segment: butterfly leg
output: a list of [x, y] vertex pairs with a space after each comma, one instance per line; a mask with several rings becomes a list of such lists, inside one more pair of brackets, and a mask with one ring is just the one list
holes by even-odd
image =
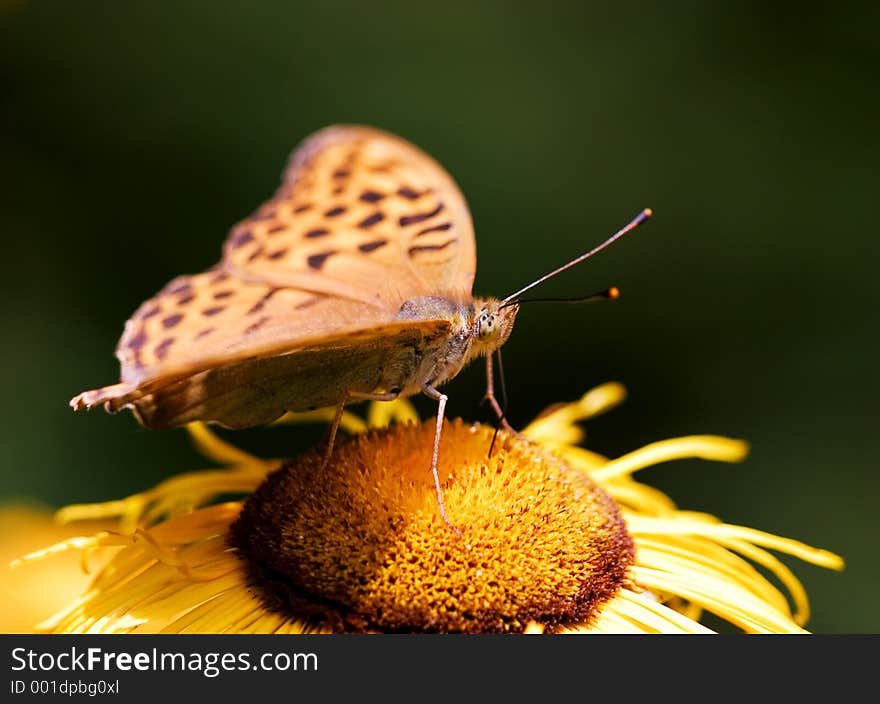
[[368, 400], [375, 401], [392, 401], [399, 397], [399, 392], [380, 394], [374, 394], [349, 391], [342, 398], [338, 406], [329, 431], [329, 435], [324, 457], [322, 463], [322, 469], [327, 466], [332, 455], [332, 451], [335, 443], [335, 438], [343, 416], [343, 412], [346, 404], [352, 401]]
[[345, 405], [349, 398], [347, 393], [340, 402], [338, 406], [330, 428], [326, 448], [321, 467], [322, 471], [327, 465], [331, 457], [336, 435], [341, 422]]
[[484, 398], [490, 405], [493, 410], [496, 414], [501, 425], [504, 429], [513, 433], [517, 434], [506, 418], [503, 410], [494, 394], [494, 378], [492, 357], [491, 353], [486, 355], [486, 366], [487, 388]]
[[431, 471], [433, 476], [438, 504], [440, 514], [446, 524], [461, 536], [462, 531], [452, 524], [449, 519], [446, 512], [442, 497], [442, 491], [439, 478], [438, 469], [438, 461], [439, 457], [440, 441], [445, 413], [445, 409], [448, 397], [429, 384], [425, 384], [422, 388], [423, 393], [430, 398], [438, 402], [438, 408], [431, 466]]
[[[496, 414], [499, 422], [495, 429], [489, 449], [488, 456], [491, 457], [496, 443], [499, 427], [503, 427], [507, 431], [513, 434], [522, 440], [527, 440], [524, 436], [513, 428], [507, 420], [504, 412], [497, 400], [494, 394], [494, 379], [492, 357], [490, 353], [486, 357], [487, 389], [484, 400], [488, 402]], [[501, 373], [502, 385], [502, 396], [504, 396], [503, 379], [503, 370], [499, 369]], [[499, 368], [501, 359], [499, 351]]]

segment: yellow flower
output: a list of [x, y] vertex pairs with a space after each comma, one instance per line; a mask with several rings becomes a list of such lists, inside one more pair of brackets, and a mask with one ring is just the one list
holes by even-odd
[[[745, 442], [713, 436], [690, 436], [661, 441], [612, 460], [579, 446], [584, 433], [578, 424], [622, 402], [625, 392], [619, 384], [605, 384], [575, 402], [548, 410], [518, 436], [456, 421], [444, 426], [439, 466], [447, 510], [460, 535], [440, 520], [430, 468], [434, 422], [421, 425], [407, 402], [372, 405], [366, 422], [346, 412], [342, 427], [356, 436], [336, 446], [329, 464], [322, 463], [319, 448], [291, 462], [260, 459], [231, 446], [200, 424], [189, 428], [200, 451], [224, 468], [179, 475], [152, 489], [116, 502], [69, 507], [59, 512], [63, 521], [119, 517], [120, 529], [65, 543], [25, 556], [25, 563], [67, 547], [122, 547], [78, 599], [39, 626], [50, 632], [278, 633], [359, 631], [400, 632], [471, 632], [708, 633], [699, 616], [706, 610], [749, 633], [801, 633], [810, 611], [801, 583], [769, 550], [787, 553], [821, 566], [842, 570], [843, 560], [832, 553], [746, 527], [728, 525], [707, 514], [678, 510], [668, 496], [632, 478], [637, 469], [686, 456], [735, 463], [748, 453]], [[244, 500], [207, 505], [220, 495], [247, 494]], [[327, 419], [326, 411], [283, 420]]]
[[[4, 595], [0, 603], [0, 633], [33, 633], [34, 624], [65, 606], [87, 588], [91, 578], [84, 569], [79, 569], [82, 556], [73, 551], [67, 550], [50, 560], [44, 560], [25, 569], [12, 570], [0, 569], [0, 594]], [[53, 520], [52, 512], [47, 506], [31, 503], [16, 502], [0, 505], [0, 564], [5, 565], [29, 551], [37, 550], [53, 542], [74, 538], [84, 530], [96, 531], [110, 526], [111, 522], [107, 521], [75, 526], [62, 525]], [[93, 568], [98, 566], [96, 558], [105, 560], [110, 557], [109, 550], [91, 560]]]

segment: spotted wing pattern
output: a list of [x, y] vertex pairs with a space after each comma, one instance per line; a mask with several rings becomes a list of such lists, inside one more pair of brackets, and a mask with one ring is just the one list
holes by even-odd
[[224, 268], [247, 280], [255, 280], [372, 302], [378, 299], [400, 301], [429, 292], [469, 296], [475, 272], [475, 249], [473, 229], [466, 202], [451, 178], [435, 161], [405, 141], [370, 128], [339, 126], [328, 128], [309, 138], [293, 155], [280, 188], [273, 198], [233, 229], [224, 246]]
[[[103, 404], [111, 411], [131, 405], [145, 425], [165, 427], [200, 418], [237, 426], [266, 422], [291, 407], [309, 407], [314, 399], [286, 397], [250, 414], [244, 406], [255, 403], [243, 387], [271, 371], [275, 383], [289, 383], [323, 402], [327, 396], [312, 388], [302, 389], [305, 377], [298, 372], [296, 354], [308, 349], [313, 366], [323, 350], [336, 350], [324, 358], [337, 361], [341, 369], [324, 368], [322, 374], [340, 376], [342, 366], [374, 364], [384, 338], [390, 345], [417, 344], [419, 336], [435, 337], [448, 327], [448, 321], [394, 322], [403, 301], [420, 296], [469, 297], [475, 269], [475, 249], [472, 225], [466, 203], [450, 177], [438, 164], [404, 140], [370, 128], [339, 126], [320, 131], [305, 141], [293, 155], [282, 185], [273, 198], [232, 230], [224, 246], [222, 262], [204, 273], [176, 278], [133, 314], [116, 349], [121, 365], [121, 383], [77, 395], [70, 403], [75, 409]], [[253, 364], [253, 360], [285, 356], [284, 364]], [[203, 398], [207, 392], [224, 399], [219, 405]], [[229, 373], [228, 366], [251, 370], [251, 374]], [[370, 350], [366, 361], [358, 350]]]

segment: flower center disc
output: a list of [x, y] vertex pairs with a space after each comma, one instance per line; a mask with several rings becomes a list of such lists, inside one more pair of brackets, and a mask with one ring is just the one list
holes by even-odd
[[232, 542], [247, 560], [255, 585], [271, 607], [338, 631], [521, 633], [531, 621], [552, 630], [588, 623], [597, 608], [622, 586], [633, 555], [633, 544], [614, 501], [588, 477], [546, 450], [506, 433], [499, 433], [491, 458], [488, 454], [494, 429], [455, 421], [443, 427], [438, 468], [449, 519], [463, 534], [456, 533], [441, 519], [430, 468], [435, 424], [401, 425], [374, 431], [338, 444], [328, 464], [322, 468], [323, 450], [316, 449], [273, 473], [248, 499], [232, 529]]

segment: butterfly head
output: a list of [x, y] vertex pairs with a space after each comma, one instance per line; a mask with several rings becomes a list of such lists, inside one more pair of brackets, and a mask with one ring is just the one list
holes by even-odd
[[478, 300], [471, 330], [474, 343], [480, 353], [488, 354], [501, 347], [507, 340], [513, 329], [515, 319], [519, 309], [519, 305], [515, 303], [506, 304], [496, 299]]

